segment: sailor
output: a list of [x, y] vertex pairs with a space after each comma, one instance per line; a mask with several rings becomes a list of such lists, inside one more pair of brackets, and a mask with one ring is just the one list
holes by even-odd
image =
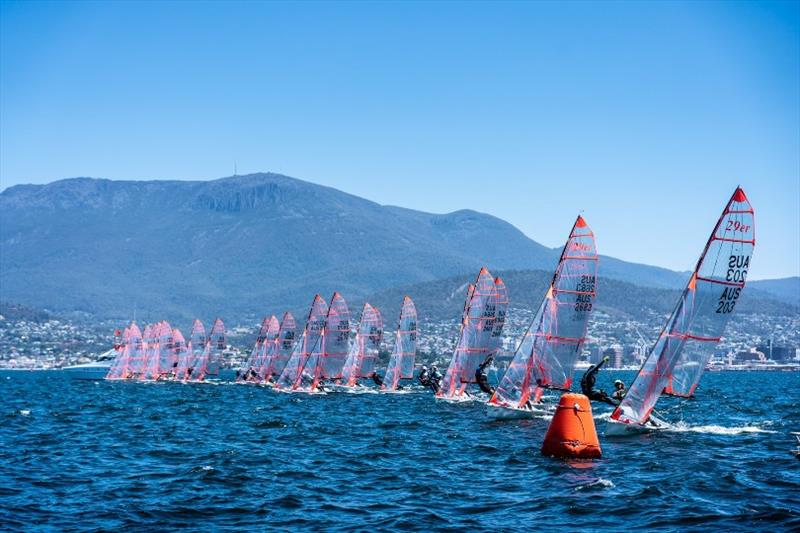
[[383, 386], [383, 380], [381, 376], [376, 372], [374, 372], [371, 377], [375, 384], [379, 386]]
[[438, 392], [441, 387], [441, 381], [443, 377], [438, 368], [434, 363], [431, 368], [429, 383], [430, 386], [435, 393], [439, 393]]
[[418, 380], [422, 385], [426, 387], [429, 386], [430, 376], [427, 367], [423, 365], [418, 376]]
[[488, 377], [486, 372], [486, 368], [492, 364], [494, 358], [494, 354], [490, 354], [484, 362], [479, 365], [475, 373], [476, 381], [482, 391], [483, 391], [490, 395], [494, 395], [494, 388], [490, 385], [488, 381]]
[[235, 381], [240, 381], [242, 376], [240, 370], [236, 370], [235, 377]]
[[626, 393], [626, 390], [624, 382], [618, 379], [614, 381], [614, 391], [612, 394], [612, 399], [616, 401], [618, 405], [624, 397]]
[[613, 406], [617, 406], [619, 404], [611, 399], [606, 392], [601, 389], [595, 390], [594, 387], [596, 380], [596, 375], [601, 367], [610, 359], [607, 355], [601, 362], [589, 368], [583, 376], [581, 380], [581, 392], [591, 400], [603, 402], [607, 403]]

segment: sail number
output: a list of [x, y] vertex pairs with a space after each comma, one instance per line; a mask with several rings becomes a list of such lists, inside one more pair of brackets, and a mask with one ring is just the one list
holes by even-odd
[[576, 292], [577, 292], [574, 309], [577, 313], [591, 311], [592, 307], [592, 294], [595, 291], [596, 279], [594, 275], [581, 275], [576, 287]]
[[749, 255], [732, 255], [729, 257], [728, 268], [725, 279], [729, 282], [739, 282], [744, 283], [749, 265], [750, 257]]

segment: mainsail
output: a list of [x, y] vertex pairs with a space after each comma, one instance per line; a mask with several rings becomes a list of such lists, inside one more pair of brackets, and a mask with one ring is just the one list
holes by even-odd
[[286, 311], [280, 323], [278, 336], [275, 342], [271, 347], [273, 352], [264, 359], [265, 369], [261, 374], [262, 378], [268, 381], [281, 375], [292, 353], [296, 330], [296, 323], [292, 314]]
[[280, 324], [277, 318], [273, 315], [267, 320], [266, 327], [262, 323], [263, 335], [262, 341], [252, 362], [250, 367], [255, 373], [255, 379], [263, 382], [269, 365], [269, 360], [273, 357], [278, 340], [278, 336], [280, 332]]
[[331, 300], [324, 326], [323, 334], [320, 342], [321, 348], [316, 364], [314, 379], [314, 389], [319, 379], [334, 379], [341, 378], [345, 361], [349, 352], [350, 315], [346, 300], [336, 291]]
[[327, 311], [327, 303], [320, 295], [316, 295], [312, 303], [302, 335], [294, 345], [293, 352], [274, 386], [278, 389], [295, 390], [300, 386], [303, 375], [303, 371], [310, 356], [319, 344]]
[[206, 367], [207, 355], [206, 349], [207, 345], [207, 340], [204, 327], [200, 320], [196, 319], [193, 323], [186, 349], [186, 357], [182, 364], [180, 360], [176, 372], [176, 379], [181, 380], [199, 379], [202, 374], [202, 369]]
[[662, 392], [686, 396], [693, 393], [744, 287], [747, 272], [755, 244], [754, 223], [754, 212], [743, 190], [737, 187], [722, 213], [673, 312], [620, 405], [612, 414], [611, 419], [624, 423], [645, 424]]
[[493, 278], [486, 268], [482, 268], [474, 285], [470, 289], [462, 318], [459, 340], [436, 397], [453, 398], [462, 396], [468, 383], [475, 381], [475, 372], [478, 366], [485, 358], [488, 352], [492, 334], [495, 324], [497, 289]]
[[264, 317], [260, 326], [254, 345], [248, 358], [244, 361], [244, 365], [239, 369], [239, 379], [244, 379], [248, 378], [251, 371], [256, 371], [260, 366], [261, 359], [263, 360], [267, 334], [271, 319], [275, 319], [274, 315], [271, 317]]
[[542, 388], [549, 388], [569, 390], [573, 379], [575, 365], [585, 339], [588, 321], [596, 293], [596, 275], [598, 258], [593, 234], [582, 217], [578, 216], [563, 249], [553, 277], [544, 299], [516, 351], [514, 357], [490, 400], [492, 404], [516, 408], [523, 407], [532, 396], [537, 400]]
[[130, 335], [129, 328], [126, 327], [123, 332], [121, 337], [121, 341], [116, 349], [116, 355], [114, 360], [106, 375], [105, 379], [123, 379], [126, 377], [129, 366], [130, 358], [129, 335]]
[[222, 357], [222, 353], [226, 348], [226, 339], [225, 335], [226, 331], [223, 321], [218, 317], [214, 323], [208, 339], [209, 354], [204, 374], [204, 377], [211, 376], [215, 377], [219, 375]]
[[342, 377], [346, 386], [352, 387], [356, 385], [359, 379], [373, 376], [375, 369], [375, 361], [378, 355], [383, 332], [382, 319], [379, 310], [373, 307], [369, 303], [365, 303], [362, 312], [355, 340], [352, 344], [342, 372]]
[[405, 296], [403, 302], [396, 332], [394, 348], [389, 361], [381, 390], [386, 391], [392, 391], [396, 390], [400, 379], [409, 379], [413, 378], [417, 339], [417, 315], [415, 305], [410, 297]]
[[185, 339], [180, 330], [174, 327], [173, 332], [173, 341], [174, 365], [171, 370], [174, 379], [178, 379], [179, 372], [181, 368], [185, 368], [186, 364], [189, 359], [189, 353]]

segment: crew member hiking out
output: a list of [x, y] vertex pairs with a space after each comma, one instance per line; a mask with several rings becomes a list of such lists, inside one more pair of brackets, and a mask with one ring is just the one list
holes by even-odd
[[486, 368], [492, 364], [494, 358], [494, 354], [490, 354], [484, 362], [479, 365], [475, 373], [476, 382], [481, 390], [491, 396], [494, 394], [495, 390], [489, 383]]
[[583, 394], [587, 396], [590, 400], [603, 402], [616, 407], [618, 403], [609, 397], [607, 393], [601, 389], [595, 389], [596, 375], [600, 369], [609, 359], [606, 355], [601, 362], [589, 368], [581, 379], [581, 390]]

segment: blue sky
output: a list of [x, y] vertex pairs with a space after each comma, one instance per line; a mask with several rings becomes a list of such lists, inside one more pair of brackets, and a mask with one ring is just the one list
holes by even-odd
[[437, 212], [471, 208], [504, 218], [544, 245], [559, 246], [579, 209], [596, 231], [600, 253], [680, 270], [691, 269], [722, 207], [736, 185], [742, 184], [756, 209], [758, 240], [750, 279], [800, 275], [800, 9], [797, 3], [696, 2], [568, 3], [269, 3], [1, 2], [0, 14], [0, 187], [86, 175], [116, 179], [209, 179], [230, 175], [237, 161], [239, 173], [274, 171], [337, 188], [383, 203]]

